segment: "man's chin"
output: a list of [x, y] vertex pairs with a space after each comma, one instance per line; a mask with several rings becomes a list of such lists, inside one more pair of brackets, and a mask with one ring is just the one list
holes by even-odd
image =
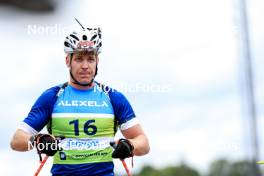
[[93, 81], [91, 80], [83, 80], [79, 81], [81, 84], [89, 84]]

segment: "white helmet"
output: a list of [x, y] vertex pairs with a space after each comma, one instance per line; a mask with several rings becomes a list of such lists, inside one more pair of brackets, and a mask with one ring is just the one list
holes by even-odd
[[102, 44], [101, 37], [101, 29], [99, 28], [83, 28], [83, 30], [78, 33], [77, 32], [73, 32], [69, 35], [66, 38], [64, 42], [64, 50], [66, 54], [74, 53], [80, 51], [94, 51], [98, 54], [101, 53], [101, 48]]

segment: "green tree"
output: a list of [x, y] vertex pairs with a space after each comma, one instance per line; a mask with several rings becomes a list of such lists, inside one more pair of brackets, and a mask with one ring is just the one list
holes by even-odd
[[148, 166], [144, 166], [141, 170], [136, 176], [160, 176], [161, 174], [159, 170], [154, 168], [155, 167], [150, 166], [146, 165]]
[[156, 169], [150, 166], [146, 166], [142, 168], [142, 169], [137, 176], [200, 176], [199, 172], [194, 169], [193, 169], [188, 166], [184, 164], [183, 164], [179, 166], [171, 166], [160, 169]]
[[210, 165], [209, 172], [208, 176], [228, 176], [228, 173], [229, 175], [231, 165], [227, 160], [223, 159], [220, 159], [215, 161]]
[[182, 165], [174, 167], [167, 167], [161, 170], [161, 171], [164, 175], [165, 176], [200, 176], [199, 172], [192, 168], [191, 168], [188, 166], [184, 164], [182, 164]]
[[240, 161], [236, 162], [231, 165], [230, 176], [247, 176], [252, 175], [256, 176], [260, 175], [260, 172], [255, 163], [254, 163], [250, 161]]
[[256, 166], [256, 164], [255, 164], [250, 161], [244, 160], [242, 161], [230, 162], [224, 159], [219, 159], [221, 160], [214, 161], [210, 166], [208, 176], [249, 176], [253, 175], [255, 176], [259, 175], [260, 172]]

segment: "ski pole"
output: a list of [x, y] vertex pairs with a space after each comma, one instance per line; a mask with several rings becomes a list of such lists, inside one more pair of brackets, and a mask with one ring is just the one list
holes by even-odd
[[[130, 172], [124, 159], [120, 159], [120, 161], [121, 161], [123, 166], [125, 169], [128, 176], [132, 176], [131, 172]], [[114, 149], [118, 146], [117, 145], [114, 141], [111, 141], [110, 144]]]
[[40, 162], [40, 166], [39, 167], [34, 175], [34, 176], [38, 176], [39, 173], [46, 162], [49, 156], [47, 154], [44, 159]]
[[132, 174], [129, 170], [125, 161], [125, 160], [120, 159], [120, 160], [122, 163], [125, 169], [128, 176], [132, 176]]

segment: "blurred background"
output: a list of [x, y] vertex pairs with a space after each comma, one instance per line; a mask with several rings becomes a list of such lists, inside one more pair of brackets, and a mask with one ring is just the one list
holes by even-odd
[[[100, 56], [99, 73], [96, 80], [122, 91], [130, 101], [150, 140], [151, 150], [148, 155], [134, 158], [133, 174], [140, 176], [255, 176], [263, 175], [264, 165], [256, 165], [255, 162], [264, 159], [262, 125], [264, 125], [264, 91], [264, 73], [263, 68], [264, 24], [262, 18], [264, 14], [264, 1], [258, 0], [187, 0], [183, 1], [161, 0], [130, 1], [114, 0], [110, 1], [98, 0], [59, 1], [55, 0], [0, 0], [1, 69], [0, 73], [1, 87], [0, 159], [0, 174], [5, 176], [22, 175], [33, 175], [39, 165], [36, 151], [26, 152], [15, 152], [10, 149], [9, 142], [18, 125], [25, 117], [38, 96], [48, 88], [64, 82], [69, 79], [65, 61], [63, 46], [64, 37], [73, 30], [81, 29], [79, 25], [75, 22], [74, 17], [78, 18], [85, 27], [101, 27], [103, 36], [103, 49]], [[50, 168], [53, 160], [49, 158], [40, 175], [50, 175]], [[126, 175], [119, 160], [115, 161], [116, 175]], [[127, 162], [130, 167], [131, 162], [128, 158]]]

